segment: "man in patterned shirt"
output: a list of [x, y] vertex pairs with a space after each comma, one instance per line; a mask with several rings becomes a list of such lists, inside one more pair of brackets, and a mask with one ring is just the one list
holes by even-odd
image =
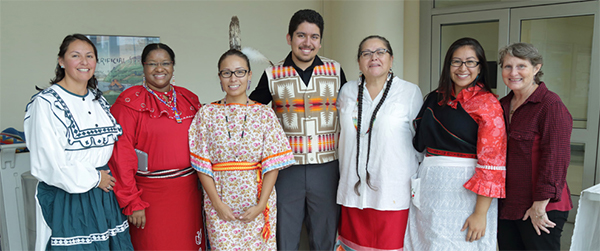
[[347, 80], [338, 62], [324, 57], [317, 56], [321, 43], [323, 31], [323, 17], [315, 11], [306, 9], [296, 12], [290, 20], [287, 41], [291, 47], [291, 51], [286, 58], [264, 72], [257, 87], [250, 95], [250, 99], [265, 104], [271, 102], [291, 145], [297, 164], [280, 171], [276, 185], [278, 214], [277, 233], [277, 245], [279, 250], [297, 250], [299, 246], [301, 228], [304, 221], [309, 234], [310, 250], [332, 250], [335, 242], [340, 209], [336, 202], [339, 173], [337, 150], [339, 127], [336, 106], [337, 92]]

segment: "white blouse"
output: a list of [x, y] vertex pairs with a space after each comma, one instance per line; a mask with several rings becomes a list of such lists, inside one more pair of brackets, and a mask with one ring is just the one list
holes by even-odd
[[[337, 194], [337, 203], [344, 206], [362, 209], [369, 208], [380, 210], [401, 210], [408, 209], [410, 201], [410, 178], [417, 170], [422, 154], [413, 149], [412, 140], [415, 133], [411, 122], [417, 115], [423, 103], [423, 97], [418, 86], [394, 76], [388, 95], [377, 114], [371, 133], [371, 146], [368, 167], [371, 183], [375, 189], [368, 187], [366, 177], [366, 165], [368, 146], [368, 126], [373, 112], [383, 95], [385, 86], [373, 101], [365, 85], [363, 95], [363, 109], [361, 118], [360, 151], [358, 170], [358, 177], [356, 164], [357, 144], [357, 130], [355, 126], [358, 110], [357, 98], [359, 82], [353, 81], [346, 83], [340, 91], [337, 102], [341, 127], [339, 151], [340, 171], [340, 179]], [[361, 179], [361, 184], [359, 188], [360, 196], [355, 193], [354, 187], [359, 175]]]
[[112, 153], [114, 143], [122, 132], [121, 127], [110, 113], [108, 104], [104, 97], [98, 100], [94, 100], [94, 92], [90, 91], [84, 96], [74, 94], [64, 89], [59, 84], [55, 84], [33, 96], [27, 107], [24, 122], [24, 126], [27, 146], [30, 151], [31, 167], [31, 173], [39, 180], [64, 190], [69, 193], [83, 193], [98, 186], [100, 176], [96, 168], [106, 165]]

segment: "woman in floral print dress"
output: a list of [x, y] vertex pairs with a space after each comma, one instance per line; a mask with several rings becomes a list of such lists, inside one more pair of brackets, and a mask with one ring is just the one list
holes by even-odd
[[252, 75], [248, 58], [240, 51], [232, 49], [223, 54], [218, 63], [221, 86], [226, 95], [223, 99], [204, 106], [199, 110], [189, 130], [192, 165], [197, 171], [204, 189], [204, 203], [207, 231], [212, 250], [276, 250], [276, 195], [274, 187], [278, 171], [295, 163], [289, 144], [273, 110], [269, 107], [249, 100], [246, 93]]

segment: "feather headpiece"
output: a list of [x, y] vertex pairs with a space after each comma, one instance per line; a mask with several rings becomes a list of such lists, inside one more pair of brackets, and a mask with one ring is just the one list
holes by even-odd
[[241, 33], [238, 16], [232, 16], [231, 21], [229, 27], [229, 39], [230, 49], [234, 49], [239, 50], [247, 56], [251, 63], [259, 63], [274, 65], [270, 60], [257, 50], [249, 47], [242, 48], [241, 43]]

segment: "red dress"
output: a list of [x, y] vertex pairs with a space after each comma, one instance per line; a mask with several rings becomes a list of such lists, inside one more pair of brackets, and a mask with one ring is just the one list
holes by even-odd
[[[117, 180], [114, 190], [125, 215], [130, 215], [135, 211], [145, 209], [146, 223], [144, 230], [131, 225], [130, 232], [133, 245], [136, 250], [205, 250], [205, 245], [202, 218], [201, 192], [196, 172], [191, 168], [188, 141], [188, 129], [200, 105], [196, 95], [184, 88], [175, 86], [177, 109], [181, 118], [181, 123], [177, 122], [173, 110], [159, 100], [142, 86], [133, 86], [122, 93], [111, 108], [111, 112], [123, 129], [123, 134], [116, 143], [109, 165], [113, 175]], [[138, 160], [134, 149], [140, 150], [148, 154], [148, 172], [138, 172]], [[173, 101], [173, 91], [169, 91], [166, 95]], [[157, 93], [160, 97], [164, 93]]]

